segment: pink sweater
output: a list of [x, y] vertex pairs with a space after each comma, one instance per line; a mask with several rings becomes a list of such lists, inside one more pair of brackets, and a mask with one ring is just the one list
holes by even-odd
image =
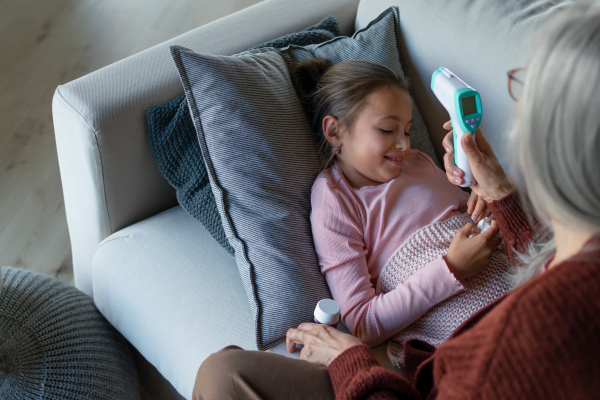
[[349, 185], [337, 164], [319, 174], [312, 188], [311, 200], [312, 204], [311, 220], [314, 242], [322, 272], [325, 276], [333, 297], [340, 305], [343, 323], [366, 344], [372, 346], [379, 344], [411, 323], [433, 306], [461, 291], [464, 287], [449, 270], [443, 257], [435, 259], [393, 290], [384, 294], [376, 295], [375, 286], [381, 270], [397, 248], [417, 230], [426, 225], [466, 212], [468, 194], [448, 181], [443, 171], [439, 169], [427, 155], [412, 149], [405, 159], [401, 174], [393, 180], [383, 184], [355, 189]]

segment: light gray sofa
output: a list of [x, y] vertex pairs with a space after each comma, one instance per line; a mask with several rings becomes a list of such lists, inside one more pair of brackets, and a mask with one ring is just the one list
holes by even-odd
[[[437, 151], [441, 156], [442, 123], [449, 118], [430, 91], [431, 73], [440, 66], [447, 66], [481, 93], [484, 108], [482, 128], [504, 164], [509, 161], [504, 141], [516, 106], [507, 93], [506, 70], [526, 65], [530, 40], [537, 26], [563, 2], [544, 0], [516, 0], [508, 2], [493, 0], [422, 1], [404, 0], [268, 0], [204, 26], [57, 88], [53, 102], [53, 113], [59, 161], [72, 248], [76, 286], [93, 298], [100, 311], [161, 374], [186, 398], [190, 398], [197, 368], [208, 355], [231, 343], [249, 349], [255, 348], [254, 322], [234, 258], [214, 240], [202, 224], [186, 213], [177, 203], [174, 190], [159, 173], [147, 139], [145, 112], [150, 106], [167, 101], [184, 92], [169, 52], [169, 45], [181, 45], [201, 53], [234, 54], [260, 43], [307, 27], [330, 15], [337, 17], [344, 36], [364, 26], [387, 7], [397, 4], [400, 14], [402, 51], [405, 68], [412, 82], [412, 91], [426, 122]], [[271, 350], [284, 353], [283, 346]]]

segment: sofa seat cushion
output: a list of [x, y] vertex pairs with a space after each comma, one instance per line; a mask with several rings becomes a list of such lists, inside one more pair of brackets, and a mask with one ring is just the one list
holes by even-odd
[[[188, 214], [183, 208], [178, 206], [126, 228], [110, 236], [99, 245], [93, 260], [94, 302], [106, 319], [185, 397], [190, 399], [198, 368], [209, 355], [233, 343], [247, 350], [256, 350], [253, 317], [234, 258], [216, 241], [202, 223]], [[396, 370], [387, 358], [384, 345], [374, 349], [377, 359], [387, 368]], [[287, 353], [285, 340], [268, 351], [298, 359], [301, 352]], [[340, 324], [340, 330], [349, 332]]]
[[94, 300], [99, 310], [152, 365], [185, 397], [190, 399], [197, 370], [207, 356], [228, 345], [234, 344], [246, 349], [255, 349], [254, 322], [235, 260], [212, 236], [201, 223], [178, 206], [126, 228], [110, 236], [99, 245], [93, 259]]

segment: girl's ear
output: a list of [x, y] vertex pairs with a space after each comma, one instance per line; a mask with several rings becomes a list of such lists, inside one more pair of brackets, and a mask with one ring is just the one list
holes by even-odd
[[335, 116], [327, 115], [323, 118], [322, 125], [322, 129], [326, 140], [334, 147], [339, 147], [341, 144], [340, 125], [338, 120]]

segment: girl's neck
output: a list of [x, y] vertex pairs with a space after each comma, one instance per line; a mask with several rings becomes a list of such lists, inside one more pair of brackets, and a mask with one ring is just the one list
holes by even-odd
[[364, 177], [360, 176], [360, 174], [349, 165], [344, 163], [344, 161], [340, 156], [337, 161], [338, 166], [342, 174], [350, 186], [355, 189], [360, 189], [367, 186], [376, 186], [381, 185], [381, 182], [376, 182]]

